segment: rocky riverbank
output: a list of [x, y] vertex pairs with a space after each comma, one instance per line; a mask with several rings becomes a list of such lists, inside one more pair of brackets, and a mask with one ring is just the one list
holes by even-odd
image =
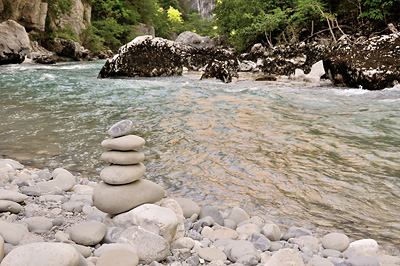
[[[30, 265], [34, 266], [67, 265], [153, 265], [195, 266], [200, 265], [335, 265], [400, 265], [400, 257], [394, 256], [381, 249], [376, 241], [371, 239], [351, 239], [342, 233], [333, 231], [321, 237], [306, 228], [296, 227], [288, 227], [265, 220], [258, 216], [251, 216], [239, 207], [228, 209], [220, 209], [215, 206], [204, 206], [189, 199], [162, 196], [161, 199], [150, 191], [156, 184], [148, 186], [139, 193], [110, 192], [106, 196], [104, 186], [121, 191], [126, 187], [140, 187], [144, 170], [139, 150], [144, 144], [143, 140], [139, 137], [116, 130], [109, 132], [111, 137], [102, 143], [103, 148], [112, 149], [112, 153], [104, 151], [102, 159], [108, 162], [117, 160], [120, 169], [114, 169], [115, 164], [105, 167], [100, 176], [102, 181], [73, 174], [61, 168], [52, 170], [28, 168], [16, 161], [9, 159], [0, 159], [0, 254], [1, 266], [14, 265]], [[127, 176], [123, 170], [125, 167], [135, 174]], [[130, 153], [132, 157], [118, 155]], [[137, 201], [139, 198], [144, 200], [143, 204]], [[118, 198], [125, 198], [123, 202], [119, 202]]]

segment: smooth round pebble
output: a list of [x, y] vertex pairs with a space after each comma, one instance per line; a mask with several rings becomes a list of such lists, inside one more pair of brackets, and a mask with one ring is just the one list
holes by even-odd
[[41, 217], [37, 216], [38, 217], [30, 217], [23, 220], [22, 221], [22, 222], [27, 224], [28, 226], [28, 230], [31, 232], [35, 232], [39, 233], [48, 231], [49, 230], [53, 227], [53, 224], [51, 219], [45, 217]]
[[3, 238], [0, 234], [0, 264], [4, 256], [4, 245], [5, 243]]
[[115, 138], [110, 138], [102, 141], [101, 144], [102, 147], [107, 149], [114, 150], [118, 150], [122, 151], [133, 150], [139, 149], [145, 145], [145, 140], [142, 138], [138, 136], [134, 135], [128, 135], [124, 136]]
[[22, 206], [19, 204], [13, 201], [7, 200], [0, 200], [0, 212], [5, 212], [18, 213], [22, 210]]
[[282, 235], [279, 226], [275, 224], [267, 224], [262, 227], [261, 232], [264, 235], [270, 240], [273, 241], [278, 241], [280, 240]]
[[203, 206], [200, 208], [199, 219], [201, 219], [208, 216], [212, 217], [215, 223], [216, 222], [218, 224], [223, 226], [224, 224], [224, 219], [220, 211], [214, 206]]
[[17, 202], [22, 202], [27, 199], [28, 199], [28, 196], [21, 193], [9, 190], [4, 189], [0, 189], [0, 200], [7, 200]]
[[139, 164], [127, 165], [112, 165], [104, 168], [100, 173], [100, 177], [105, 183], [113, 185], [126, 184], [133, 182], [140, 178], [144, 175], [146, 168], [144, 164], [138, 163]]
[[379, 266], [381, 265], [377, 259], [373, 257], [365, 256], [354, 256], [354, 257], [347, 259], [345, 262], [347, 266]]
[[244, 221], [249, 220], [250, 218], [248, 214], [242, 209], [238, 207], [235, 207], [231, 209], [227, 217], [225, 218], [228, 219], [233, 220], [237, 225]]
[[5, 242], [14, 245], [18, 245], [24, 236], [24, 235], [29, 233], [28, 229], [23, 225], [21, 224], [12, 223], [3, 221], [0, 221], [0, 234], [3, 238]]
[[226, 254], [218, 249], [214, 248], [202, 248], [198, 250], [198, 255], [205, 260], [208, 261], [226, 260], [227, 259]]
[[5, 257], [1, 263], [1, 266], [15, 266], [19, 265], [34, 266], [78, 266], [79, 262], [79, 256], [77, 251], [71, 246], [67, 244], [62, 243], [44, 242], [38, 243], [32, 243], [19, 246], [12, 250]]
[[117, 249], [115, 250], [111, 250], [101, 255], [97, 261], [97, 266], [136, 266], [139, 264], [139, 260], [137, 254], [129, 250], [123, 249]]
[[185, 218], [189, 218], [193, 216], [192, 215], [196, 214], [199, 215], [200, 213], [200, 209], [199, 205], [192, 200], [187, 198], [171, 198], [174, 200], [180, 205], [183, 211], [183, 215]]
[[137, 164], [143, 162], [145, 158], [145, 156], [142, 152], [136, 151], [119, 151], [109, 150], [111, 151], [106, 151], [102, 153], [101, 158], [104, 161], [114, 164], [124, 165], [128, 165]]
[[104, 237], [106, 233], [107, 228], [106, 227], [103, 223], [96, 221], [86, 221], [88, 222], [84, 222], [77, 224], [76, 224], [70, 228], [69, 236], [75, 243], [83, 245], [87, 245], [89, 246], [98, 244]]
[[349, 246], [350, 248], [354, 248], [367, 254], [369, 253], [373, 253], [378, 252], [379, 248], [378, 242], [373, 239], [360, 239], [362, 240], [357, 240], [352, 242]]
[[342, 252], [348, 248], [350, 243], [350, 242], [349, 238], [345, 235], [341, 233], [329, 233], [322, 238], [322, 244], [325, 249], [331, 249], [336, 250]]
[[268, 260], [264, 266], [304, 266], [304, 263], [298, 251], [297, 251], [293, 249], [285, 248], [286, 249], [281, 249], [273, 254], [271, 258]]

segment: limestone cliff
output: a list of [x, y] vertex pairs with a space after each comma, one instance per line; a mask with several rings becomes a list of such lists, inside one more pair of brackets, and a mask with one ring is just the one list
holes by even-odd
[[213, 10], [215, 6], [216, 0], [186, 0], [190, 3], [191, 7], [197, 10], [203, 18], [211, 18], [213, 15]]
[[0, 0], [0, 21], [11, 19], [16, 21], [20, 24], [25, 27], [27, 31], [35, 30], [36, 31], [45, 31], [45, 23], [47, 11], [48, 4], [39, 0]]
[[88, 25], [91, 23], [91, 6], [87, 3], [83, 3], [82, 0], [73, 0], [73, 2], [71, 8], [71, 13], [69, 14], [63, 14], [59, 22], [59, 26], [64, 27], [69, 24], [74, 32], [75, 32], [78, 38], [81, 39], [81, 34], [83, 29]]
[[[15, 20], [16, 22], [25, 27], [28, 32], [33, 31], [37, 31], [42, 32], [46, 31], [46, 18], [48, 15], [48, 3], [41, 0], [0, 0], [0, 22], [9, 19]], [[87, 3], [83, 3], [82, 0], [73, 0], [70, 14], [63, 14], [58, 21], [52, 21], [51, 25], [57, 27], [66, 27], [68, 24], [80, 39], [82, 30], [91, 22], [91, 6]]]

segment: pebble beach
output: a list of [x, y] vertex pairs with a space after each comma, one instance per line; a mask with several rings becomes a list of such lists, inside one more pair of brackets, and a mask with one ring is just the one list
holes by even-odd
[[100, 174], [100, 179], [95, 181], [72, 173], [62, 168], [50, 169], [38, 169], [26, 167], [17, 161], [10, 159], [0, 159], [0, 266], [15, 266], [19, 265], [34, 266], [84, 266], [161, 265], [186, 266], [209, 265], [258, 265], [275, 266], [298, 265], [321, 266], [342, 265], [357, 266], [400, 265], [400, 258], [382, 249], [374, 239], [352, 239], [337, 230], [321, 236], [306, 228], [276, 224], [259, 216], [250, 216], [243, 208], [220, 209], [216, 206], [203, 205], [188, 198], [176, 198], [170, 195], [158, 184], [142, 178], [145, 172], [144, 156], [140, 151], [146, 143], [140, 136], [131, 135], [133, 123], [126, 119], [111, 127], [108, 132], [109, 138], [100, 144], [104, 151], [101, 158], [107, 164]]

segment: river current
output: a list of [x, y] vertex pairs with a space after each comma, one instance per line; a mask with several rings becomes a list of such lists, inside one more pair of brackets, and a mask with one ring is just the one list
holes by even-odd
[[0, 156], [18, 160], [28, 166], [53, 169], [61, 166], [78, 175], [97, 180], [100, 171], [106, 164], [99, 159], [102, 149], [99, 144], [107, 137], [106, 130], [119, 120], [130, 119], [135, 125], [133, 133], [146, 139], [146, 145], [142, 150], [145, 154], [146, 178], [162, 185], [171, 195], [192, 198], [201, 205], [214, 205], [223, 210], [229, 207], [240, 206], [252, 215], [257, 215], [284, 225], [304, 226], [322, 234], [337, 231], [346, 233], [351, 239], [372, 238], [387, 249], [399, 255], [400, 242], [400, 87], [376, 91], [336, 88], [326, 81], [315, 85], [288, 82], [268, 83], [242, 79], [227, 85], [214, 79], [200, 81], [196, 75], [185, 75], [180, 77], [117, 79], [97, 79], [97, 75], [105, 61], [48, 65], [9, 65], [0, 67]]

